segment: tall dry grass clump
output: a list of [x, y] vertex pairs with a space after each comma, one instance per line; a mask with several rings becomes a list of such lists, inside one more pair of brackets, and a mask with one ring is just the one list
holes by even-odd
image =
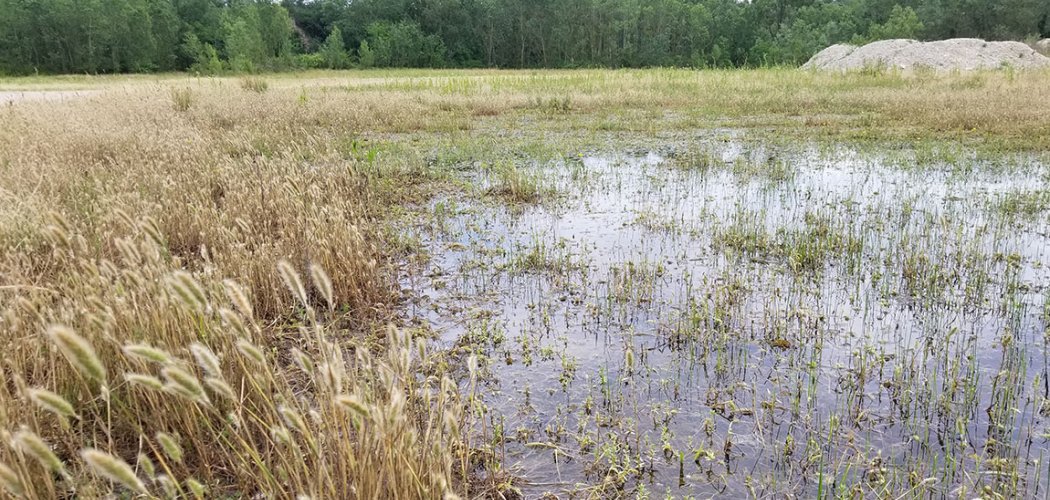
[[398, 194], [375, 168], [364, 174], [358, 160], [334, 147], [369, 121], [351, 112], [307, 107], [287, 93], [248, 94], [228, 84], [194, 89], [194, 106], [174, 110], [166, 89], [141, 89], [77, 102], [24, 105], [3, 110], [5, 126], [0, 133], [0, 314], [5, 352], [0, 365], [5, 383], [0, 386], [0, 482], [9, 494], [34, 498], [146, 495], [164, 498], [263, 497], [282, 498], [429, 498], [456, 491], [468, 470], [464, 405], [441, 357], [397, 329], [382, 330], [396, 295], [378, 222]]

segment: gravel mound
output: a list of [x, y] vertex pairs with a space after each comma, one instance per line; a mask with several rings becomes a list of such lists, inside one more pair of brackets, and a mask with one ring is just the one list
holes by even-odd
[[1042, 55], [1024, 43], [1012, 41], [990, 42], [979, 39], [954, 39], [929, 42], [901, 39], [874, 42], [860, 47], [844, 44], [833, 45], [816, 54], [801, 67], [810, 69], [844, 71], [861, 69], [874, 66], [907, 70], [926, 68], [940, 71], [994, 69], [1009, 66], [1020, 69], [1050, 67], [1050, 58]]
[[1034, 48], [1039, 52], [1045, 55], [1050, 55], [1050, 38], [1046, 38], [1036, 42]]

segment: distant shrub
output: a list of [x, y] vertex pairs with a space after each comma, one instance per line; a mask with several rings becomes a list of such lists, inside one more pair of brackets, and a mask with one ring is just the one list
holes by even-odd
[[195, 73], [209, 75], [220, 74], [223, 70], [223, 64], [219, 57], [218, 52], [212, 44], [208, 43], [202, 43], [195, 34], [189, 33], [184, 39], [181, 49], [185, 54], [194, 60], [189, 69]]
[[566, 96], [561, 98], [553, 97], [545, 99], [542, 97], [536, 97], [533, 99], [531, 104], [533, 108], [538, 109], [549, 114], [556, 114], [567, 113], [572, 110], [572, 102], [570, 97]]
[[241, 79], [241, 87], [246, 90], [258, 93], [262, 93], [268, 90], [268, 82], [264, 79], [256, 77], [246, 77]]
[[191, 107], [193, 99], [192, 91], [188, 88], [177, 88], [172, 90], [172, 94], [173, 110], [180, 112], [185, 112]]
[[376, 61], [375, 54], [370, 47], [367, 40], [362, 40], [359, 47], [358, 54], [358, 64], [363, 68], [370, 68], [374, 66]]
[[325, 61], [322, 55], [318, 53], [312, 53], [308, 54], [299, 54], [296, 59], [296, 64], [299, 68], [308, 69], [317, 69], [325, 67]]
[[335, 27], [326, 39], [318, 52], [322, 58], [324, 66], [330, 69], [340, 69], [348, 67], [349, 63], [349, 56], [346, 51], [341, 31], [338, 27]]

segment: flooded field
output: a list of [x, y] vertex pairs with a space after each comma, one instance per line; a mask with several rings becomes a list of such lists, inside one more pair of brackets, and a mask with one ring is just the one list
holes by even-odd
[[1050, 192], [1047, 166], [1022, 157], [990, 161], [962, 154], [948, 161], [926, 159], [926, 151], [860, 152], [847, 147], [772, 148], [729, 130], [691, 145], [584, 155], [558, 161], [471, 165], [462, 174], [474, 189], [467, 195], [439, 195], [404, 232], [419, 241], [431, 259], [405, 273], [401, 283], [413, 293], [407, 315], [478, 369], [460, 388], [469, 397], [482, 474], [506, 473], [525, 497], [629, 495], [768, 498], [825, 496], [905, 497], [1045, 496], [1048, 484], [1048, 284], [1050, 280]]
[[985, 499], [1050, 497], [1050, 303], [1050, 89], [1045, 72], [995, 71], [962, 74], [826, 73], [792, 69], [355, 70], [243, 75], [74, 75], [0, 79], [0, 326], [5, 348], [0, 367], [0, 498], [524, 499], [655, 498]]

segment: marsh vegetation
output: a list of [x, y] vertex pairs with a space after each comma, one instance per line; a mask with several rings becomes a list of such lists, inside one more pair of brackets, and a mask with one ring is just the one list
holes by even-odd
[[1050, 487], [1048, 366], [1050, 251], [1050, 92], [1044, 72], [898, 76], [888, 71], [834, 76], [782, 70], [738, 72], [644, 71], [420, 71], [335, 73], [226, 79], [77, 77], [0, 81], [0, 89], [90, 91], [59, 100], [19, 100], [0, 109], [0, 303], [4, 350], [0, 391], [0, 476], [7, 495], [31, 497], [78, 496], [388, 498], [559, 496], [596, 497], [1038, 497]]

